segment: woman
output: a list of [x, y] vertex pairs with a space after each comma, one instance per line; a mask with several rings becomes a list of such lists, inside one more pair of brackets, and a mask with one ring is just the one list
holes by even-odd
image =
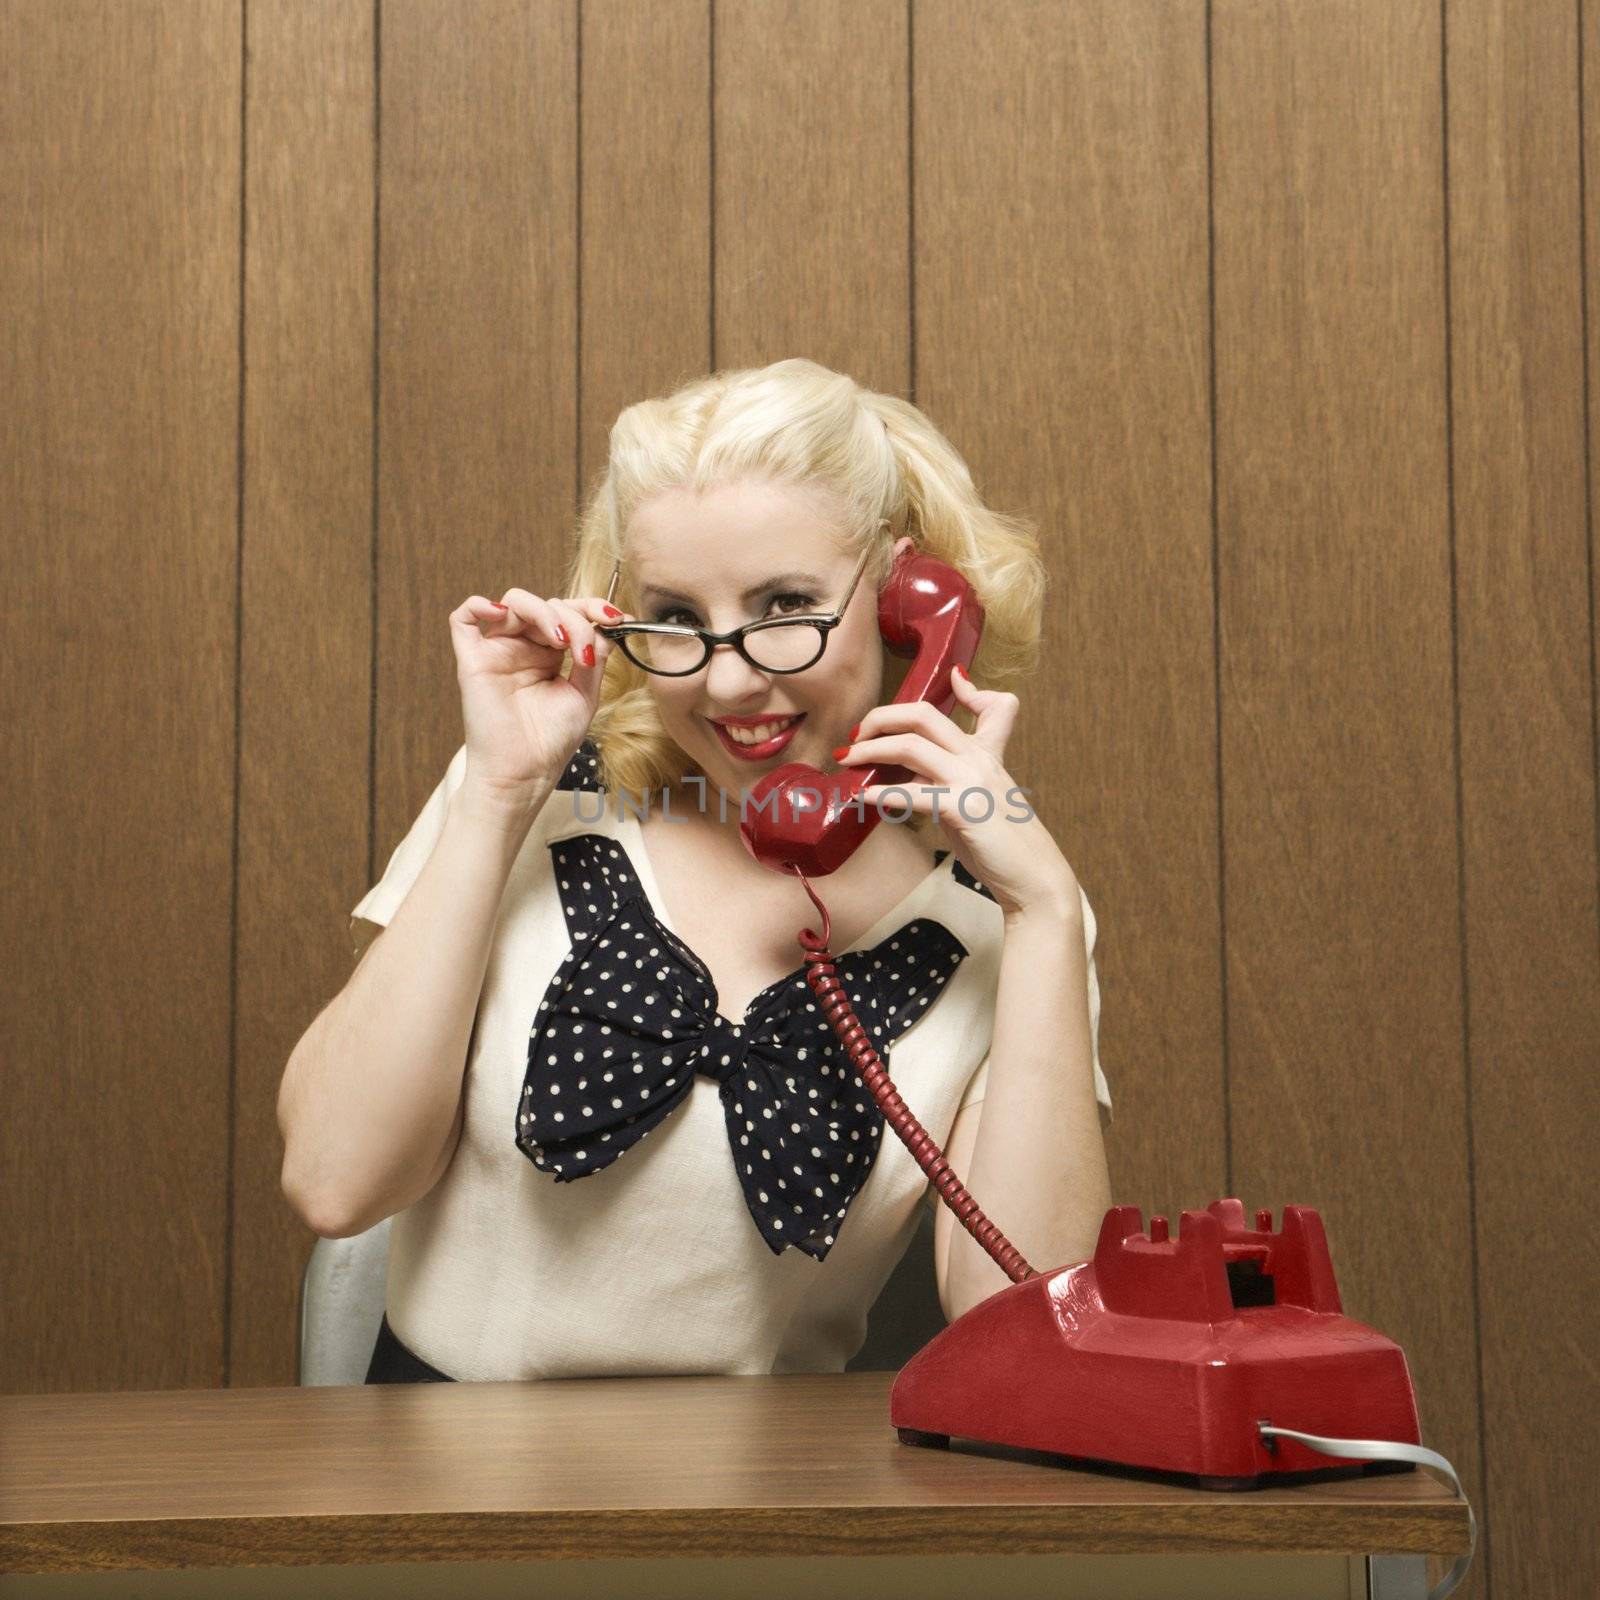
[[[1042, 1268], [1087, 1256], [1110, 1195], [1096, 1101], [1111, 1104], [1098, 1060], [1093, 916], [1070, 867], [1001, 764], [1019, 701], [1001, 687], [1036, 655], [1044, 576], [1031, 531], [981, 504], [962, 460], [917, 409], [808, 361], [709, 377], [623, 411], [612, 431], [609, 469], [585, 508], [564, 598], [511, 588], [497, 601], [473, 595], [450, 616], [466, 741], [384, 873], [351, 915], [382, 931], [291, 1056], [279, 1098], [286, 1194], [317, 1233], [346, 1237], [392, 1216], [386, 1316], [367, 1381], [841, 1370], [863, 1341], [867, 1314], [934, 1192], [882, 1118], [808, 991], [796, 931], [818, 919], [800, 883], [756, 863], [738, 834], [741, 797], [779, 763], [892, 762], [913, 772], [911, 825], [879, 825], [817, 889], [828, 907], [839, 977], [899, 1090], [999, 1227]], [[974, 677], [951, 684], [972, 732], [926, 704], [888, 704], [909, 663], [887, 654], [876, 626], [876, 596], [895, 554], [913, 546], [956, 566], [976, 588], [987, 615]], [[934, 1247], [941, 1302], [952, 1316], [1008, 1281], [940, 1205]], [[992, 807], [951, 808], [964, 790], [988, 790]]]

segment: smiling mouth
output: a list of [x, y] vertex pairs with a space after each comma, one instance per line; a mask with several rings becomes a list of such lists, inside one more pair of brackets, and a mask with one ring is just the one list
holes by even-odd
[[721, 723], [713, 724], [723, 736], [733, 743], [748, 747], [765, 743], [791, 728], [801, 720], [804, 714], [795, 714], [785, 717], [775, 718], [752, 726], [736, 727]]

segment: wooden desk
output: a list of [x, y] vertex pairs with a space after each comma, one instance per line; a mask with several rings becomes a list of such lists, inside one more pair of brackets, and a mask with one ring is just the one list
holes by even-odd
[[[1419, 1576], [1422, 1555], [1466, 1548], [1465, 1503], [1423, 1471], [1230, 1495], [1060, 1466], [1041, 1455], [959, 1444], [947, 1451], [901, 1444], [887, 1421], [888, 1373], [831, 1376], [633, 1379], [0, 1396], [0, 1567], [5, 1595], [382, 1594], [389, 1600], [438, 1591], [441, 1575], [426, 1564], [449, 1563], [451, 1592], [597, 1596], [649, 1590], [654, 1595], [926, 1595], [931, 1578], [955, 1593], [1230, 1596], [1367, 1594], [1364, 1555], [1383, 1551], [1413, 1558], [1388, 1571]], [[1421, 1593], [1408, 1578], [1393, 1594]]]

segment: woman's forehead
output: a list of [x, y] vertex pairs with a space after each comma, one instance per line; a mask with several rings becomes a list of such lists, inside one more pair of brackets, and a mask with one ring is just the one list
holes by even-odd
[[821, 524], [775, 526], [716, 521], [665, 528], [649, 524], [635, 529], [625, 544], [622, 565], [632, 587], [642, 594], [647, 589], [672, 590], [685, 595], [703, 592], [725, 593], [736, 598], [752, 598], [758, 590], [781, 578], [804, 579], [814, 585], [833, 582], [852, 559], [834, 531]]

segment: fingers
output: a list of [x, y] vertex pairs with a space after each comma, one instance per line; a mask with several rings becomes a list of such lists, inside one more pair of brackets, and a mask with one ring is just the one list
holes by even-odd
[[958, 702], [973, 713], [976, 722], [971, 737], [998, 759], [1002, 759], [1020, 708], [1020, 701], [1015, 694], [1004, 691], [980, 690], [962, 668], [952, 668], [951, 680]]
[[561, 618], [571, 641], [573, 663], [570, 677], [574, 685], [592, 697], [596, 692], [614, 643], [598, 631], [598, 624], [623, 620], [623, 615], [600, 598], [590, 596], [551, 601]]
[[903, 767], [936, 784], [952, 784], [961, 776], [962, 764], [957, 753], [918, 733], [897, 733], [869, 736], [864, 718], [860, 734], [852, 744], [835, 752], [835, 758], [846, 768], [891, 765]]
[[567, 650], [572, 642], [569, 631], [555, 601], [538, 596], [518, 586], [504, 591], [500, 603], [507, 607], [509, 615], [504, 619], [505, 624], [498, 631], [502, 633], [520, 632], [533, 641], [560, 652]]
[[[913, 784], [867, 785], [859, 792], [862, 802], [877, 809], [884, 818], [897, 817], [903, 818], [914, 813], [935, 815], [936, 792], [932, 787]], [[936, 794], [941, 818], [952, 809], [952, 798], [947, 789], [939, 789]]]
[[596, 597], [551, 598], [538, 596], [522, 588], [511, 588], [498, 603], [476, 595], [463, 602], [451, 616], [452, 626], [474, 627], [482, 637], [520, 637], [559, 656], [571, 652], [573, 673], [603, 670], [612, 643], [596, 631], [598, 623], [624, 621], [625, 615]]
[[953, 668], [950, 679], [958, 704], [973, 714], [975, 726], [969, 735], [954, 720], [927, 701], [893, 702], [872, 708], [859, 724], [858, 741], [887, 734], [913, 731], [953, 754], [970, 754], [972, 740], [998, 760], [1002, 758], [1021, 702], [1009, 692], [979, 690], [961, 670]]

